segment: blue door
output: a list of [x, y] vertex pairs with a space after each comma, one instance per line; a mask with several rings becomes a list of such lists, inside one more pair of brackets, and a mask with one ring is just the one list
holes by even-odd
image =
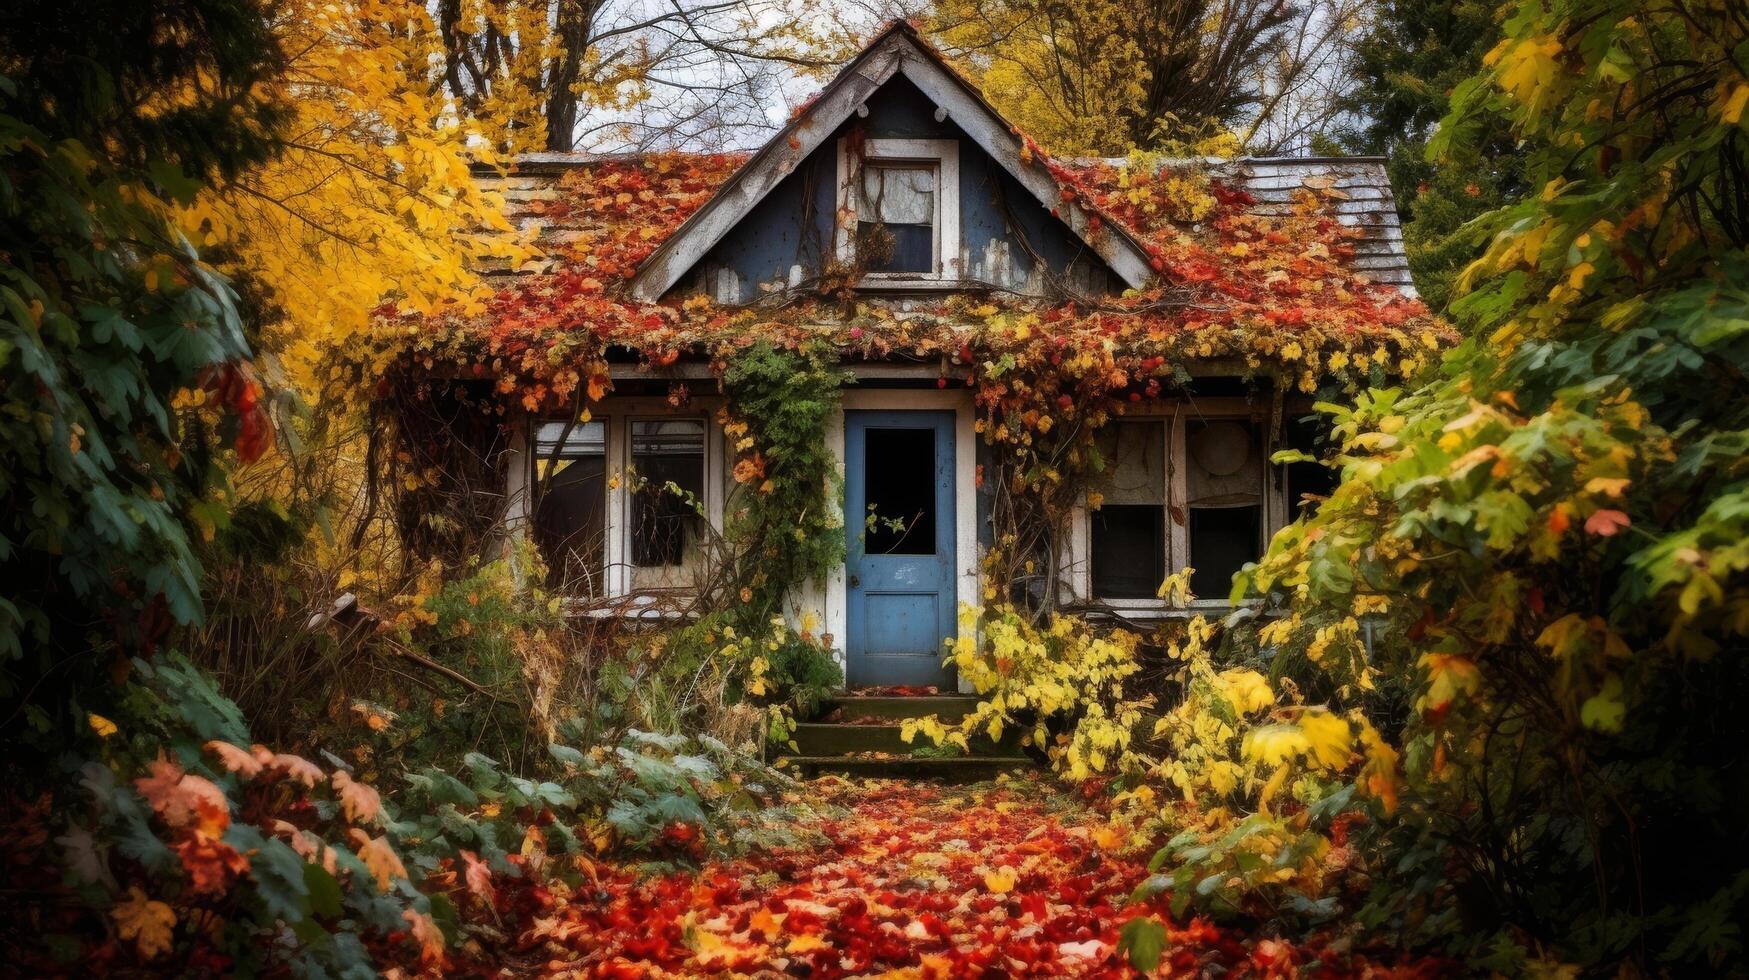
[[848, 682], [853, 685], [935, 685], [949, 690], [952, 676], [942, 664], [945, 640], [956, 633], [954, 473], [954, 413], [938, 411], [846, 411], [847, 636]]

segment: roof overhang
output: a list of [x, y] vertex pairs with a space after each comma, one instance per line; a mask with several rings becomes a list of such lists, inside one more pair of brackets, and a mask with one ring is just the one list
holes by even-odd
[[632, 298], [645, 302], [657, 302], [785, 178], [791, 174], [885, 83], [898, 74], [909, 80], [1043, 205], [1054, 214], [1132, 288], [1142, 288], [1153, 274], [1145, 249], [1128, 231], [1112, 221], [1093, 222], [1095, 215], [1069, 194], [1040, 158], [1026, 152], [1022, 137], [910, 24], [899, 20], [882, 30], [810, 103], [729, 178], [722, 188], [646, 259], [628, 285]]

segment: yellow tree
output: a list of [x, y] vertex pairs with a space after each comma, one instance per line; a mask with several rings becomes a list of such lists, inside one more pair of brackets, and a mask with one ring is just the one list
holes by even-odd
[[1335, 104], [1316, 84], [1343, 48], [1342, 39], [1355, 24], [1356, 0], [1083, 0], [945, 0], [936, 7], [929, 24], [936, 39], [974, 70], [989, 97], [1013, 120], [1052, 151], [1070, 155], [1117, 155], [1169, 146], [1194, 148], [1234, 131], [1240, 145], [1265, 140], [1259, 149], [1274, 150], [1302, 139], [1306, 121], [1329, 122], [1324, 111], [1307, 112], [1297, 101], [1304, 95]]
[[473, 265], [486, 258], [517, 259], [496, 201], [480, 191], [470, 176], [470, 161], [492, 163], [491, 149], [472, 136], [428, 75], [441, 58], [440, 35], [423, 5], [407, 0], [287, 0], [274, 21], [288, 60], [275, 85], [294, 112], [274, 159], [203, 195], [181, 215], [196, 243], [224, 255], [264, 293], [271, 312], [258, 343], [264, 351], [280, 356], [294, 386], [312, 392], [324, 356], [366, 328], [373, 311], [386, 302], [408, 311], [430, 312], [442, 303], [481, 299]]
[[443, 41], [442, 81], [458, 107], [496, 146], [511, 151], [569, 151], [580, 145], [644, 146], [690, 139], [713, 148], [731, 131], [744, 127], [762, 130], [770, 124], [763, 111], [788, 71], [823, 72], [844, 56], [842, 30], [828, 18], [813, 16], [803, 0], [440, 0], [433, 6]]

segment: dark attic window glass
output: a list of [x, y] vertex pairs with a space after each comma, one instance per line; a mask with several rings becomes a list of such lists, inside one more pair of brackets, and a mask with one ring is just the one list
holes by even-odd
[[866, 430], [864, 466], [867, 512], [864, 516], [864, 554], [927, 555], [937, 553], [935, 464], [936, 458], [934, 429], [870, 429]]
[[564, 422], [541, 423], [535, 431], [536, 474], [546, 486], [535, 511], [533, 531], [536, 543], [547, 564], [549, 578], [565, 592], [580, 595], [598, 595], [605, 566], [606, 482], [605, 428], [600, 421], [571, 425]]
[[866, 272], [933, 274], [936, 270], [935, 228], [937, 168], [933, 165], [866, 162], [862, 167], [857, 235], [859, 260]]
[[1230, 594], [1232, 576], [1245, 564], [1256, 560], [1262, 552], [1262, 502], [1266, 476], [1260, 427], [1247, 419], [1194, 420], [1185, 427], [1187, 508], [1192, 593], [1203, 599], [1224, 599]]
[[631, 422], [631, 462], [638, 479], [634, 489], [631, 512], [633, 565], [640, 567], [679, 566], [698, 548], [704, 480], [704, 422], [696, 419], [641, 420]]

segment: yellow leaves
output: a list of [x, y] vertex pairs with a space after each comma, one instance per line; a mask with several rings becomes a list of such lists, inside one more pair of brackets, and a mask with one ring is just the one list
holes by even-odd
[[1611, 478], [1597, 477], [1589, 480], [1585, 486], [1585, 493], [1602, 494], [1611, 497], [1620, 498], [1632, 481], [1625, 478]]
[[751, 917], [749, 921], [750, 932], [762, 934], [767, 942], [774, 940], [781, 932], [783, 922], [787, 917], [787, 913], [774, 913], [768, 908], [761, 906]]
[[1306, 708], [1294, 720], [1257, 727], [1245, 735], [1243, 749], [1245, 759], [1256, 765], [1279, 767], [1301, 759], [1314, 770], [1332, 770], [1344, 767], [1352, 754], [1352, 739], [1348, 721], [1322, 708]]
[[1580, 715], [1581, 722], [1585, 727], [1604, 732], [1620, 732], [1626, 708], [1623, 698], [1623, 683], [1619, 675], [1612, 673], [1605, 678], [1602, 689], [1582, 703]]
[[1187, 605], [1193, 597], [1189, 583], [1196, 569], [1189, 567], [1185, 567], [1167, 577], [1161, 584], [1157, 591], [1157, 597], [1165, 600], [1169, 605], [1181, 608]]
[[1461, 696], [1471, 696], [1479, 690], [1481, 678], [1480, 671], [1474, 660], [1461, 654], [1432, 652], [1423, 654], [1417, 663], [1427, 674], [1427, 686], [1416, 704], [1417, 710], [1429, 715], [1438, 716], [1448, 709], [1452, 702]]
[[1358, 731], [1365, 758], [1359, 777], [1362, 791], [1381, 802], [1386, 816], [1393, 814], [1398, 806], [1400, 781], [1397, 770], [1399, 754], [1364, 716], [1354, 711], [1351, 718]]
[[1484, 57], [1484, 64], [1496, 69], [1496, 82], [1532, 112], [1556, 97], [1549, 90], [1553, 84], [1559, 66], [1556, 59], [1563, 51], [1560, 39], [1547, 35], [1514, 41], [1511, 37], [1503, 40]]
[[1216, 675], [1213, 682], [1219, 693], [1239, 715], [1251, 714], [1275, 706], [1275, 693], [1262, 674], [1252, 670], [1235, 668], [1223, 671]]
[[405, 867], [385, 835], [373, 838], [361, 830], [355, 828], [350, 831], [350, 838], [354, 842], [357, 855], [363, 863], [374, 881], [379, 892], [388, 893], [396, 879], [405, 878], [407, 873]]
[[1727, 124], [1738, 125], [1743, 118], [1746, 106], [1749, 106], [1749, 82], [1738, 82], [1728, 95], [1724, 95], [1718, 103], [1720, 118]]
[[148, 898], [139, 886], [129, 886], [129, 898], [117, 903], [111, 910], [111, 916], [115, 920], [118, 936], [125, 941], [133, 941], [141, 957], [150, 960], [170, 949], [173, 942], [173, 928], [177, 920], [173, 909], [166, 903]]
[[804, 955], [832, 948], [832, 943], [817, 933], [804, 933], [793, 938], [785, 945], [785, 952], [794, 955]]
[[1612, 630], [1601, 616], [1584, 617], [1577, 613], [1568, 613], [1548, 625], [1535, 640], [1536, 645], [1547, 649], [1551, 655], [1560, 660], [1569, 661], [1581, 656], [1596, 653], [1607, 659], [1627, 659], [1632, 653], [1624, 640]]
[[1013, 890], [1017, 882], [1017, 870], [1012, 867], [1005, 866], [991, 871], [986, 871], [982, 877], [986, 888], [990, 893], [998, 895], [1006, 894]]

